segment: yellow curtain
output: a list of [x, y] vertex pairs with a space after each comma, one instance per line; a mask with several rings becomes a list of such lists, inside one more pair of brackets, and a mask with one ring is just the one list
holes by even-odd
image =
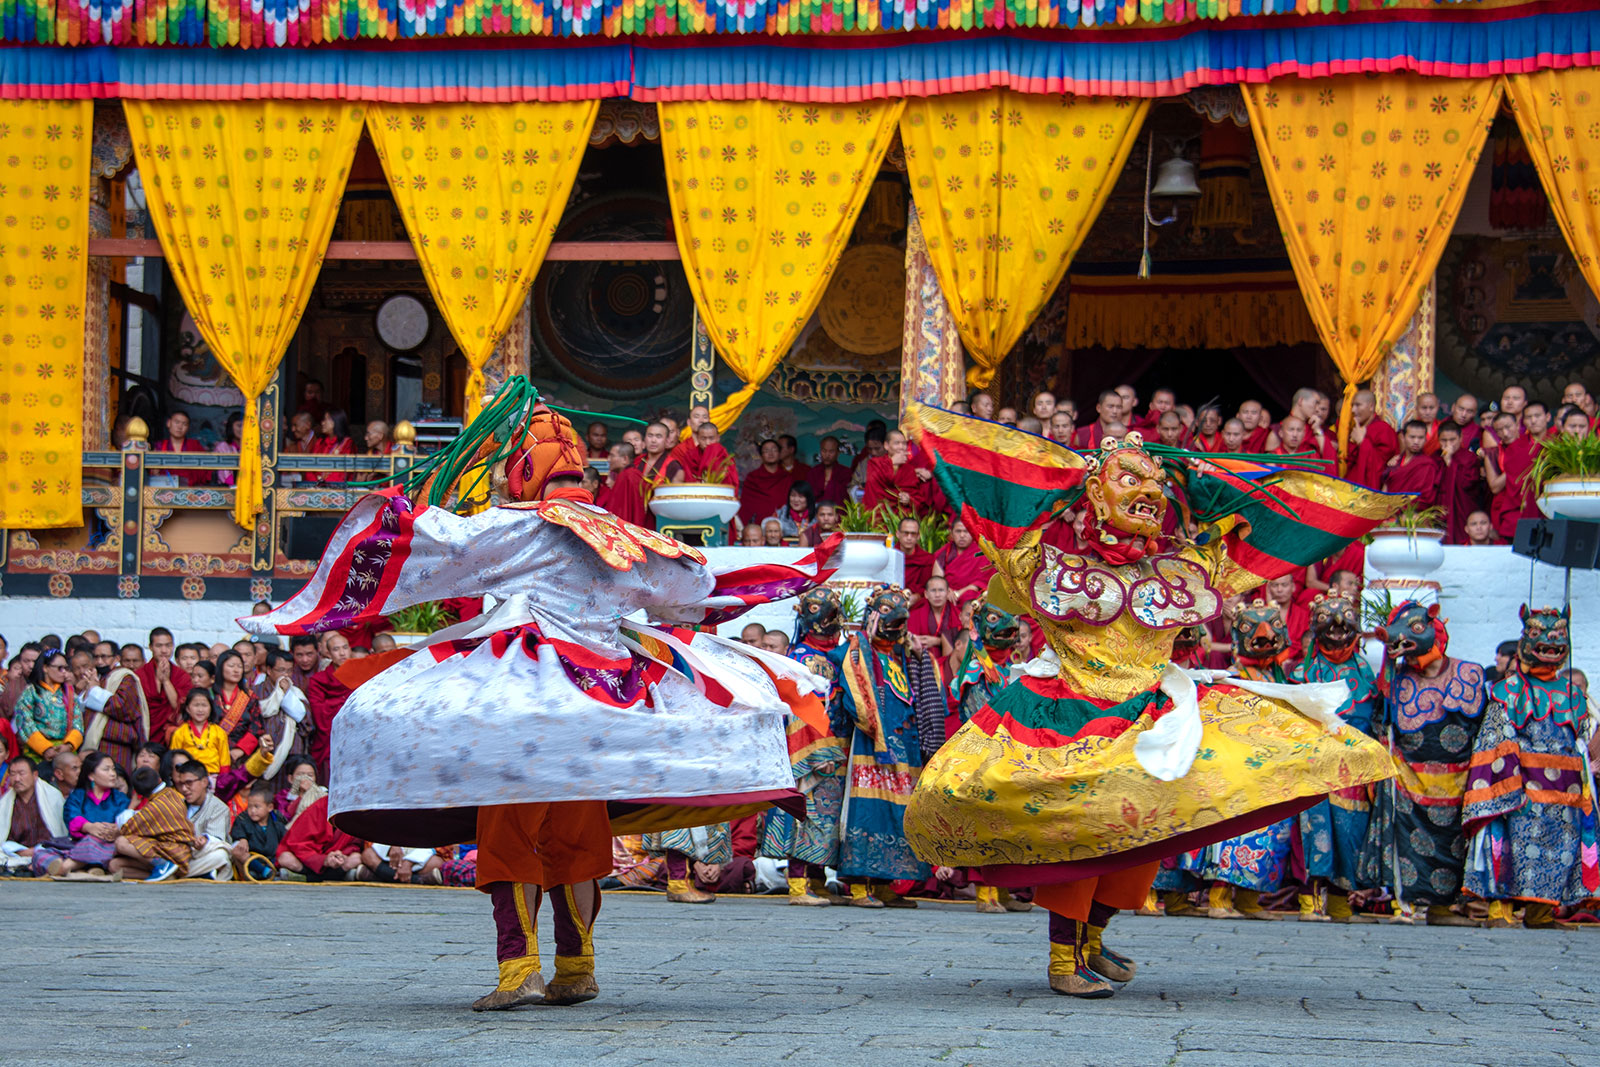
[[900, 126], [911, 186], [925, 232], [930, 258], [973, 364], [967, 381], [974, 390], [987, 387], [1002, 361], [1052, 295], [1119, 176], [1149, 105], [1149, 100], [1032, 95], [999, 89], [910, 100]]
[[1351, 404], [1360, 382], [1370, 379], [1406, 328], [1436, 267], [1457, 216], [1502, 92], [1497, 80], [1428, 78], [1405, 74], [1301, 80], [1293, 78], [1242, 87], [1264, 172], [1300, 289], [1322, 340], [1346, 383], [1339, 421], [1341, 472], [1346, 467]]
[[552, 103], [395, 105], [371, 104], [367, 125], [433, 296], [470, 369], [465, 391], [466, 422], [480, 412], [485, 386], [484, 370], [498, 342], [519, 312], [565, 209], [599, 106], [599, 100]]
[[762, 100], [669, 102], [659, 104], [662, 143], [680, 253], [697, 308], [724, 362], [737, 373], [746, 386], [713, 409], [711, 416], [720, 430], [729, 428], [792, 345], [823, 294], [873, 182], [903, 105], [901, 101], [870, 101], [844, 106], [794, 104]]
[[0, 514], [0, 530], [81, 526], [82, 412], [85, 348], [85, 320], [92, 102], [86, 101], [0, 101], [0, 293]]
[[151, 217], [181, 295], [205, 342], [245, 397], [234, 516], [239, 525], [252, 529], [263, 495], [257, 399], [271, 383], [307, 303], [325, 252], [365, 113], [362, 108], [323, 100], [191, 102], [124, 100]]
[[1507, 91], [1521, 134], [1537, 169], [1553, 213], [1591, 290], [1600, 295], [1600, 173], [1595, 166], [1600, 157], [1600, 122], [1596, 122], [1596, 102], [1600, 100], [1600, 69], [1572, 68], [1506, 76]]

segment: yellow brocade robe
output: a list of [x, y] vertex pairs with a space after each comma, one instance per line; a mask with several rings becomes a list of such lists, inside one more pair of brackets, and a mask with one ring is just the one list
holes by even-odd
[[998, 567], [990, 598], [1032, 616], [1059, 662], [1052, 677], [1047, 656], [1035, 661], [956, 734], [926, 766], [905, 816], [906, 833], [920, 858], [941, 865], [987, 868], [983, 877], [997, 884], [1041, 884], [1110, 871], [1209, 843], [1284, 817], [1333, 790], [1383, 780], [1393, 772], [1384, 748], [1352, 728], [1332, 734], [1285, 703], [1222, 683], [1197, 687], [1202, 740], [1190, 770], [1172, 782], [1152, 777], [1134, 756], [1135, 744], [1175, 702], [1160, 688], [1179, 629], [1217, 616], [1223, 599], [1258, 585], [1261, 577], [1236, 564], [1227, 554], [1229, 520], [1205, 541], [1119, 565], [1041, 545], [1035, 531], [1007, 551], [984, 541], [984, 549]]

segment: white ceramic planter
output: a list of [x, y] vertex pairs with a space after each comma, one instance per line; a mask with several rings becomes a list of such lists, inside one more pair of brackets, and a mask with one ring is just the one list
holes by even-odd
[[833, 582], [871, 582], [886, 581], [896, 550], [891, 547], [887, 535], [867, 532], [845, 533]]
[[1600, 520], [1600, 478], [1565, 475], [1553, 478], [1546, 482], [1537, 501], [1539, 508], [1547, 517], [1595, 521]]
[[719, 523], [727, 523], [738, 513], [740, 502], [733, 487], [725, 484], [697, 483], [686, 482], [659, 486], [653, 492], [648, 503], [649, 510], [659, 518], [674, 522], [696, 522], [714, 520]]
[[1443, 530], [1421, 530], [1414, 533], [1398, 528], [1379, 528], [1373, 532], [1373, 540], [1366, 550], [1365, 557], [1368, 564], [1387, 579], [1424, 581], [1428, 575], [1444, 564]]
[[395, 641], [396, 647], [410, 647], [421, 644], [431, 635], [415, 632], [391, 631], [388, 635]]

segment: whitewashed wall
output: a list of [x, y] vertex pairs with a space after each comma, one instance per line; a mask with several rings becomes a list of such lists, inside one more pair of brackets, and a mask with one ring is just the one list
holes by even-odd
[[[1492, 665], [1495, 646], [1520, 634], [1518, 607], [1523, 604], [1559, 606], [1562, 602], [1565, 571], [1515, 555], [1508, 546], [1478, 547], [1446, 546], [1444, 566], [1429, 576], [1440, 584], [1441, 613], [1449, 622], [1451, 656]], [[1594, 677], [1600, 677], [1600, 578], [1600, 571], [1573, 571], [1572, 576], [1574, 663]], [[1368, 567], [1368, 579], [1382, 577]]]

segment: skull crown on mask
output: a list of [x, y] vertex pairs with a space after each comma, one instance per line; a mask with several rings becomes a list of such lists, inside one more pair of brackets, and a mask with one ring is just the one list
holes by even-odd
[[1347, 597], [1337, 595], [1319, 596], [1311, 601], [1309, 627], [1316, 645], [1321, 651], [1337, 653], [1350, 648], [1360, 637], [1359, 611], [1355, 603]]
[[1534, 610], [1523, 604], [1519, 612], [1523, 627], [1518, 646], [1518, 655], [1524, 669], [1535, 668], [1557, 669], [1565, 662], [1570, 652], [1570, 619], [1567, 609], [1544, 607]]

